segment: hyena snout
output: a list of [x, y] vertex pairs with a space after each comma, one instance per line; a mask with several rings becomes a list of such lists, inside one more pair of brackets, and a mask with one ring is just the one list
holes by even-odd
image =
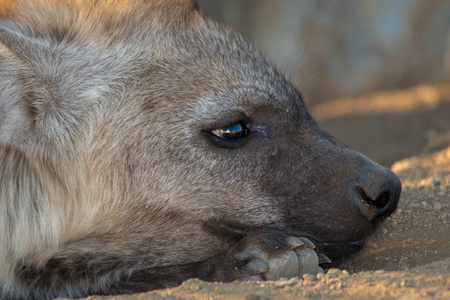
[[401, 183], [397, 176], [391, 171], [383, 167], [377, 165], [369, 170], [364, 172], [365, 174], [356, 185], [355, 192], [356, 196], [355, 201], [360, 213], [370, 221], [382, 220], [394, 212], [400, 197], [401, 189]]

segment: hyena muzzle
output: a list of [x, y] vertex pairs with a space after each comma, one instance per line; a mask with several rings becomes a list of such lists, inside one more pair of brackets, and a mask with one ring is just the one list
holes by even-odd
[[305, 109], [301, 96], [262, 56], [233, 32], [201, 16], [194, 1], [188, 0], [16, 0], [0, 0], [0, 299], [40, 299], [137, 292], [177, 285], [185, 279], [195, 277], [205, 280], [274, 279], [322, 271], [320, 267], [338, 264], [361, 251], [365, 241], [395, 209], [400, 195], [401, 184], [393, 173], [345, 146], [321, 130]]

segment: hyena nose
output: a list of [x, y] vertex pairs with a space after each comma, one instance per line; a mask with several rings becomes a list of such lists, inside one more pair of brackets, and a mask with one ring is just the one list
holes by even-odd
[[383, 219], [390, 215], [395, 211], [401, 192], [401, 183], [398, 177], [391, 171], [385, 168], [380, 167], [368, 172], [368, 176], [357, 186], [356, 191], [358, 198], [359, 209], [362, 215], [370, 221], [373, 221], [377, 219]]

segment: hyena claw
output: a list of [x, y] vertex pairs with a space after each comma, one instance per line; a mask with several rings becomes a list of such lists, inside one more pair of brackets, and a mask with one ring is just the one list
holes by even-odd
[[268, 271], [269, 269], [269, 267], [265, 261], [261, 259], [257, 258], [252, 260], [247, 264], [245, 265], [244, 270], [245, 273], [251, 276], [256, 276], [263, 273]]
[[286, 242], [290, 247], [295, 248], [302, 246], [305, 244], [300, 238], [296, 237], [290, 237], [286, 239]]
[[323, 264], [324, 263], [328, 264], [332, 262], [330, 258], [329, 258], [325, 255], [322, 253], [318, 253], [319, 263], [319, 264]]
[[315, 248], [315, 246], [313, 242], [307, 238], [303, 237], [290, 237], [286, 239], [286, 241], [287, 245], [291, 246], [293, 248], [306, 248], [306, 247], [314, 250]]
[[303, 249], [296, 248], [294, 251], [297, 255], [298, 261], [299, 276], [301, 277], [305, 274], [309, 274], [316, 275], [319, 271], [319, 261], [317, 253], [313, 250], [309, 248]]
[[311, 249], [315, 249], [315, 244], [314, 246], [313, 242], [308, 239], [304, 237], [300, 237], [299, 239], [304, 242], [307, 246], [308, 247]]
[[324, 262], [331, 262], [326, 256], [316, 253], [314, 244], [308, 238], [290, 237], [285, 241], [291, 249], [274, 256], [269, 254], [254, 246], [248, 248], [241, 253], [235, 256], [237, 262], [246, 263], [241, 269], [243, 275], [243, 279], [248, 280], [276, 280], [282, 278], [288, 278], [301, 277], [305, 274], [310, 274], [315, 275], [320, 272], [323, 273], [323, 269], [319, 267], [319, 255]]
[[293, 278], [299, 276], [299, 261], [295, 252], [293, 251], [287, 251], [276, 257], [269, 260], [269, 270], [263, 273], [266, 280], [276, 280], [282, 278]]

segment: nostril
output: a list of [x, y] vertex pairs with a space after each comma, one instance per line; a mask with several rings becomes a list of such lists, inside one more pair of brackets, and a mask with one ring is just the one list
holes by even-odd
[[385, 192], [383, 193], [371, 204], [379, 208], [387, 207], [389, 205], [390, 199], [391, 198], [389, 192]]
[[363, 188], [359, 187], [357, 190], [359, 194], [360, 194], [362, 198], [367, 204], [378, 208], [381, 209], [389, 206], [390, 201], [391, 197], [390, 193], [388, 191], [382, 192], [379, 196], [374, 199], [373, 199], [367, 195]]

